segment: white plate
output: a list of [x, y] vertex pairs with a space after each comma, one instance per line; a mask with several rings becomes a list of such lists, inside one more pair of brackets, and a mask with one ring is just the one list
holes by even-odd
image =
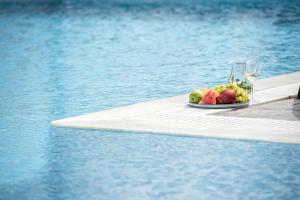
[[247, 103], [243, 103], [227, 104], [202, 104], [188, 103], [189, 106], [200, 108], [211, 109], [219, 109], [236, 108], [247, 107], [249, 104], [249, 102], [245, 102]]

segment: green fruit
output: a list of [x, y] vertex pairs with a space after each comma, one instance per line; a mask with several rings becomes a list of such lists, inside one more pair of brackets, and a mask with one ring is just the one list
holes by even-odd
[[225, 86], [229, 89], [236, 89], [238, 86], [236, 84], [232, 83], [229, 83]]
[[243, 102], [243, 98], [240, 96], [236, 98], [236, 102], [239, 103]]
[[202, 100], [203, 94], [201, 91], [197, 90], [193, 91], [192, 91], [189, 96], [189, 102], [192, 103], [198, 103]]
[[242, 91], [241, 96], [246, 97], [248, 96], [246, 91]]
[[236, 91], [238, 97], [239, 96], [242, 94], [243, 90], [241, 88], [237, 89], [237, 93]]
[[222, 93], [225, 89], [227, 89], [225, 85], [217, 85], [214, 87], [214, 91], [215, 89], [218, 93]]

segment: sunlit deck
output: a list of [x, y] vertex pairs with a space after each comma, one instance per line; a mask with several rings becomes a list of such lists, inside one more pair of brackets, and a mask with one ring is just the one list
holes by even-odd
[[[223, 138], [234, 139], [256, 140], [300, 144], [300, 122], [296, 120], [269, 119], [260, 115], [257, 117], [240, 117], [232, 115], [216, 115], [222, 112], [230, 112], [233, 110], [207, 109], [198, 109], [187, 106], [188, 94], [179, 96], [127, 106], [99, 112], [53, 121], [50, 123], [55, 126], [62, 127], [80, 128], [106, 130], [125, 131], [188, 136], [199, 136]], [[258, 101], [250, 106], [281, 100], [288, 99], [296, 95], [300, 84], [300, 72], [287, 74], [257, 81], [256, 86], [255, 99]]]

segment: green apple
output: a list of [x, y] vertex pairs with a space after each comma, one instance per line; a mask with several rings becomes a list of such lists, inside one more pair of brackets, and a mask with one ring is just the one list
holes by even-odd
[[189, 102], [192, 103], [199, 103], [200, 100], [201, 102], [203, 95], [203, 93], [202, 92], [198, 90], [195, 90], [191, 92], [189, 96]]

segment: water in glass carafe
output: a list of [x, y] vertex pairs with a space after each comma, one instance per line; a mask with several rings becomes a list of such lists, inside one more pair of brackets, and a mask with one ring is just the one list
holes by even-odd
[[231, 71], [227, 81], [229, 83], [234, 83], [238, 85], [240, 87], [244, 89], [250, 93], [251, 87], [250, 83], [246, 80], [245, 76], [245, 72], [247, 64], [247, 61], [237, 61], [235, 62], [229, 62], [230, 68], [231, 66]]

